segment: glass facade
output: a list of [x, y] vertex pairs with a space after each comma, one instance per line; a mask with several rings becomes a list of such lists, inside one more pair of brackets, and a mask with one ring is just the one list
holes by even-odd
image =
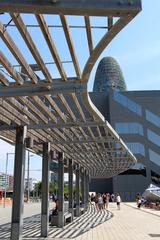
[[148, 138], [150, 141], [158, 146], [160, 146], [160, 136], [154, 132], [148, 129], [147, 130], [147, 134]]
[[132, 168], [120, 174], [123, 175], [142, 175], [146, 177], [146, 166], [141, 163], [136, 163]]
[[159, 166], [160, 166], [160, 155], [150, 149], [149, 150], [149, 154], [150, 160]]
[[160, 127], [160, 117], [157, 115], [153, 113], [148, 110], [144, 111], [146, 112], [146, 119], [154, 125]]
[[126, 144], [128, 147], [133, 153], [134, 154], [142, 154], [140, 155], [145, 156], [145, 149], [143, 144], [136, 142], [126, 142]]
[[[120, 82], [116, 75], [116, 71], [120, 71], [115, 68], [115, 60], [104, 58], [100, 63], [97, 70], [94, 86], [94, 102], [97, 107], [103, 114], [106, 120], [110, 121], [110, 124], [114, 127], [116, 132], [122, 137], [122, 139], [137, 159], [137, 163], [130, 169], [120, 174], [121, 176], [116, 177], [117, 179], [113, 179], [113, 191], [117, 192], [120, 188], [123, 199], [131, 200], [134, 195], [134, 199], [137, 192], [143, 193], [150, 183], [160, 184], [160, 112], [158, 109], [160, 98], [160, 91], [126, 91], [126, 88], [123, 75]], [[112, 147], [118, 152], [114, 154], [118, 162], [119, 152], [119, 146], [115, 144]], [[108, 90], [112, 90], [107, 97]]]
[[100, 62], [97, 69], [94, 83], [93, 92], [104, 92], [108, 93], [109, 89], [114, 89], [122, 91], [124, 91], [126, 90], [126, 86], [122, 72], [119, 65], [115, 59], [111, 57], [104, 57]]
[[115, 127], [116, 131], [120, 134], [138, 134], [143, 136], [144, 132], [143, 134], [143, 126], [141, 124], [134, 122], [125, 122], [127, 123], [121, 122], [117, 122], [116, 124], [115, 122]]
[[125, 96], [123, 94], [116, 91], [114, 91], [113, 96], [114, 100], [131, 111], [140, 116], [142, 116], [142, 110], [141, 106], [132, 100]]
[[151, 171], [151, 177], [152, 181], [156, 184], [160, 184], [160, 175], [156, 173], [153, 171]]
[[133, 169], [137, 169], [142, 170], [140, 169], [145, 169], [147, 167], [143, 164], [141, 163], [137, 163], [131, 168]]

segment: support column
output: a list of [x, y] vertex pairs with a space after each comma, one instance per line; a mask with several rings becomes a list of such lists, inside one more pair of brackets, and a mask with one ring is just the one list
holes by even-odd
[[14, 177], [13, 196], [13, 204], [12, 211], [11, 230], [11, 240], [20, 240], [22, 239], [23, 221], [23, 213], [24, 193], [24, 187], [25, 167], [25, 142], [27, 130], [27, 126], [22, 127], [22, 126], [16, 128], [16, 137], [15, 154], [14, 173]]
[[73, 160], [71, 159], [69, 159], [69, 185], [68, 183], [69, 187], [69, 211], [72, 215], [72, 221], [73, 219], [74, 214], [73, 205]]
[[89, 200], [88, 202], [89, 194], [89, 174], [87, 171], [86, 176], [86, 205], [88, 210], [88, 208]]
[[43, 143], [43, 151], [42, 168], [42, 195], [41, 212], [41, 236], [43, 237], [47, 237], [48, 235], [49, 217], [49, 172], [50, 154], [50, 143]]
[[63, 227], [64, 225], [64, 153], [59, 152], [58, 157], [58, 227]]
[[86, 169], [84, 171], [84, 208], [86, 212], [87, 210], [87, 182]]
[[77, 163], [76, 170], [76, 216], [80, 216], [80, 171], [79, 166]]
[[86, 209], [85, 208], [85, 172], [84, 168], [81, 168], [81, 187], [82, 201], [82, 208]]

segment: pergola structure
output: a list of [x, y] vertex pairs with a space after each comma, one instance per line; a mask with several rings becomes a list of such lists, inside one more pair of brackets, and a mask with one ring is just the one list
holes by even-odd
[[[59, 191], [59, 226], [63, 226], [63, 189], [64, 157], [68, 163], [70, 175], [70, 184], [73, 182], [73, 164], [76, 165], [76, 174], [78, 181], [80, 168], [83, 176], [83, 204], [87, 204], [88, 184], [88, 177], [111, 177], [124, 171], [134, 165], [136, 159], [114, 130], [92, 103], [87, 92], [87, 84], [94, 65], [101, 53], [112, 40], [138, 13], [141, 9], [141, 0], [103, 0], [99, 1], [95, 0], [36, 0], [32, 1], [26, 0], [0, 0], [0, 45], [1, 43], [0, 53], [0, 137], [15, 143], [16, 147], [15, 155], [14, 192], [12, 219], [11, 239], [20, 239], [22, 228], [22, 213], [23, 191], [25, 157], [25, 148], [30, 147], [36, 154], [43, 154], [43, 162], [42, 177], [43, 181], [42, 212], [42, 236], [47, 236], [48, 220], [48, 174], [49, 162], [54, 152], [58, 153]], [[103, 30], [103, 35], [98, 41], [94, 39], [98, 30]], [[72, 185], [70, 185], [70, 209], [72, 207]], [[77, 48], [81, 48], [81, 57], [77, 53]], [[79, 181], [76, 188], [78, 192], [79, 186]], [[101, 22], [97, 26], [96, 21]], [[46, 60], [49, 55], [49, 61]], [[76, 197], [79, 198], [79, 192]], [[76, 204], [79, 205], [79, 199]]]

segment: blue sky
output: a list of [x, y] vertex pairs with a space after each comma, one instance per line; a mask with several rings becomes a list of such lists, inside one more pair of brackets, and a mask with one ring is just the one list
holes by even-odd
[[[92, 90], [95, 73], [98, 63], [102, 57], [111, 56], [115, 58], [118, 62], [122, 70], [127, 86], [127, 90], [160, 90], [160, 41], [159, 18], [160, 0], [143, 0], [142, 4], [143, 8], [141, 13], [137, 15], [133, 21], [126, 26], [110, 44], [105, 51], [104, 51], [95, 65], [89, 80], [88, 89], [90, 91]], [[5, 161], [7, 152], [14, 152], [14, 147], [0, 140], [0, 171], [5, 171]], [[41, 158], [36, 156], [31, 158], [31, 170], [41, 170]], [[13, 155], [10, 155], [9, 158], [8, 172], [12, 174], [13, 166]], [[31, 171], [30, 174], [31, 177], [35, 177], [39, 179], [41, 175], [39, 171]], [[78, 55], [79, 54], [80, 56], [82, 52], [80, 47]], [[83, 59], [81, 58], [82, 64], [84, 64]], [[77, 42], [79, 40], [77, 37]]]
[[[160, 90], [160, 42], [159, 19], [158, 20], [160, 5], [160, 0], [142, 0], [142, 11], [126, 26], [110, 44], [103, 53], [100, 58], [107, 56], [111, 56], [115, 58], [118, 62], [123, 72], [124, 77], [127, 85], [128, 90]], [[95, 66], [90, 80], [89, 89], [92, 89], [94, 78], [95, 70], [97, 66], [98, 62]]]

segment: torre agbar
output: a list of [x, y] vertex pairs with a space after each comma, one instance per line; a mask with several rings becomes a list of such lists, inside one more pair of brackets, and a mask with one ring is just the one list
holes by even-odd
[[[13, 203], [11, 223], [11, 240], [23, 239], [23, 209], [25, 162], [25, 155], [26, 149], [31, 149], [35, 153], [42, 156], [42, 190], [40, 228], [40, 235], [44, 238], [48, 236], [49, 220], [49, 173], [50, 163], [56, 163], [58, 174], [58, 210], [57, 223], [58, 227], [64, 227], [66, 215], [72, 220], [74, 213], [78, 218], [81, 214], [80, 201], [81, 195], [83, 212], [87, 210], [88, 204], [89, 180], [93, 178], [111, 178], [133, 167], [136, 162], [136, 158], [108, 121], [108, 115], [104, 111], [104, 116], [96, 107], [90, 99], [87, 89], [87, 84], [94, 65], [103, 51], [117, 34], [141, 11], [141, 0], [125, 0], [121, 1], [113, 0], [73, 0], [33, 0], [0, 0], [0, 103], [0, 138], [10, 142], [15, 145]], [[69, 176], [68, 186], [69, 190], [68, 208], [64, 210], [64, 172], [68, 172]], [[77, 208], [73, 210], [73, 172], [76, 177], [76, 197], [75, 202]], [[105, 91], [100, 98], [105, 100]], [[54, 164], [51, 164], [53, 170], [55, 170]], [[101, 38], [97, 40], [97, 34]]]
[[157, 106], [160, 100], [160, 91], [127, 91], [123, 75], [119, 65], [115, 59], [111, 57], [105, 57], [100, 62], [97, 69], [93, 90], [90, 94], [92, 101], [107, 120], [123, 139], [125, 143], [131, 150], [137, 158], [137, 163], [130, 169], [114, 177], [106, 179], [92, 179], [90, 185], [90, 191], [102, 192], [119, 193], [124, 201], [136, 200], [135, 199], [137, 193], [142, 194], [144, 191], [151, 183], [155, 185], [160, 185], [160, 135], [159, 131], [160, 123], [160, 115]]

